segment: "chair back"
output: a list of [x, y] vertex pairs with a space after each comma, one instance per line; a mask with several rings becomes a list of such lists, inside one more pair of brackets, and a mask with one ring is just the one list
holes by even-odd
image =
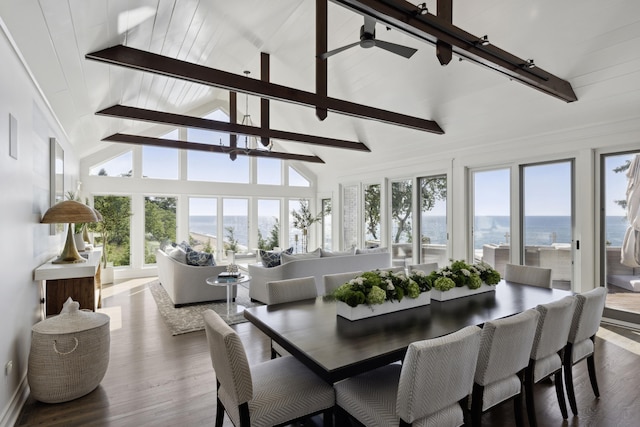
[[511, 264], [506, 264], [505, 269], [505, 281], [546, 288], [551, 288], [551, 269], [536, 267]]
[[277, 304], [308, 299], [312, 299], [318, 296], [314, 277], [310, 276], [311, 277], [298, 278], [267, 282], [267, 288], [268, 300], [270, 304]]
[[492, 321], [486, 322], [482, 329], [481, 342], [474, 382], [482, 386], [485, 386], [499, 380], [504, 379], [519, 372], [528, 365], [539, 315], [535, 309], [530, 309], [516, 315]]
[[480, 342], [481, 329], [476, 326], [470, 326], [448, 335], [433, 339], [421, 341], [410, 344], [403, 363], [399, 381], [396, 403], [398, 415], [406, 422], [411, 423], [457, 403], [466, 396], [470, 394], [473, 382]]
[[335, 289], [344, 284], [350, 280], [362, 274], [362, 271], [353, 271], [355, 272], [350, 272], [330, 274], [324, 275], [323, 278], [324, 290], [325, 294], [331, 294]]
[[605, 287], [599, 287], [590, 291], [580, 294], [575, 294], [576, 305], [567, 342], [572, 343], [578, 343], [595, 335], [599, 327], [602, 317], [607, 291]]
[[387, 271], [393, 273], [400, 273], [405, 271], [405, 268], [402, 266], [394, 266], [390, 267], [380, 268], [377, 270], [383, 271]]
[[418, 270], [422, 271], [427, 274], [439, 269], [437, 261], [435, 263], [413, 264], [408, 267], [410, 275], [413, 270]]
[[575, 307], [575, 296], [568, 296], [556, 301], [546, 304], [539, 305], [535, 308], [540, 314], [530, 358], [533, 360], [539, 360], [558, 352], [566, 345]]
[[216, 313], [209, 309], [203, 312], [206, 335], [213, 367], [221, 389], [238, 405], [248, 402], [253, 396], [253, 386], [251, 373], [244, 347], [237, 333]]

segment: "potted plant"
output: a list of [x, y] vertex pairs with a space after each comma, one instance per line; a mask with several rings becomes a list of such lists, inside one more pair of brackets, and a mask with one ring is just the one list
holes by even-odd
[[429, 278], [433, 287], [432, 298], [441, 301], [494, 290], [496, 285], [500, 282], [501, 278], [500, 274], [488, 264], [483, 262], [473, 264], [469, 264], [462, 260], [452, 261], [450, 265], [434, 271], [429, 274]]
[[302, 232], [302, 251], [307, 253], [308, 245], [308, 230], [314, 223], [319, 222], [322, 218], [325, 212], [321, 211], [314, 216], [309, 209], [309, 200], [300, 200], [300, 209], [291, 211], [291, 216], [294, 218], [292, 223], [294, 227]]

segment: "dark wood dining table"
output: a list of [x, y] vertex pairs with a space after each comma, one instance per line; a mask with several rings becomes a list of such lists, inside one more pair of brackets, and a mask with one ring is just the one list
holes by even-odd
[[564, 290], [548, 289], [501, 281], [493, 291], [441, 302], [432, 300], [429, 305], [354, 321], [336, 315], [336, 302], [325, 297], [281, 304], [248, 308], [244, 312], [244, 317], [327, 382], [332, 383], [403, 359], [409, 344], [416, 341], [434, 338], [448, 334], [470, 325], [481, 325], [487, 321], [513, 315], [542, 304], [557, 300], [573, 293]]

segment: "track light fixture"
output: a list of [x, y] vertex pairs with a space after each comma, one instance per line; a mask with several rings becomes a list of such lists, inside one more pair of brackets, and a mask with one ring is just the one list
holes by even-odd
[[487, 35], [485, 35], [479, 40], [479, 44], [483, 46], [491, 45]]
[[535, 64], [533, 59], [528, 59], [524, 65], [525, 68], [529, 68], [530, 69], [535, 68], [536, 65]]
[[417, 5], [418, 11], [417, 9], [417, 14], [420, 15], [425, 15], [428, 13], [428, 9], [426, 3], [422, 3]]

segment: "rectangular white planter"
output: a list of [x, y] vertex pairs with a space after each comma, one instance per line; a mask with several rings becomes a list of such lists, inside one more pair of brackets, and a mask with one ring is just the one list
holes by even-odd
[[395, 301], [386, 301], [382, 304], [377, 304], [370, 306], [365, 304], [361, 304], [355, 307], [352, 307], [341, 301], [336, 301], [336, 305], [337, 315], [352, 320], [357, 320], [389, 313], [426, 305], [430, 304], [431, 291], [421, 293], [417, 298], [404, 297], [401, 302]]
[[431, 289], [431, 299], [439, 301], [445, 301], [449, 300], [463, 297], [487, 292], [495, 291], [495, 285], [488, 285], [484, 282], [479, 289], [471, 289], [465, 286], [463, 287], [455, 287], [447, 291], [442, 291], [435, 289]]

